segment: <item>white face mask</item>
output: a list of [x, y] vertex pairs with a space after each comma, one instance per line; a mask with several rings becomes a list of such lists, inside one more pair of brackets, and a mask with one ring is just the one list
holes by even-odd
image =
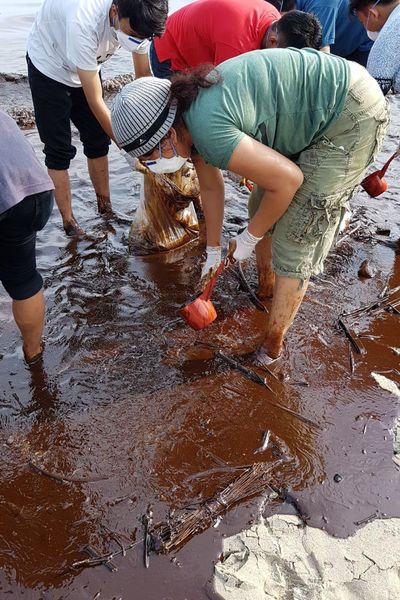
[[147, 40], [140, 39], [126, 34], [120, 30], [115, 30], [116, 35], [119, 43], [123, 48], [131, 52], [137, 51], [138, 47], [147, 42]]
[[[376, 41], [376, 40], [379, 36], [380, 31], [371, 31], [368, 29], [368, 25], [370, 16], [370, 11], [369, 9], [368, 16], [366, 25], [366, 29], [367, 35], [372, 41]], [[374, 5], [370, 8], [373, 8], [379, 4], [380, 0], [377, 0]]]
[[172, 148], [176, 156], [169, 158], [162, 157], [161, 144], [159, 144], [160, 157], [156, 159], [152, 160], [143, 161], [144, 164], [154, 173], [160, 174], [177, 172], [179, 170], [183, 167], [187, 160], [187, 158], [178, 155], [172, 142], [170, 142]]
[[366, 30], [367, 34], [367, 35], [372, 41], [376, 41], [379, 36], [380, 32], [378, 31], [374, 31]]

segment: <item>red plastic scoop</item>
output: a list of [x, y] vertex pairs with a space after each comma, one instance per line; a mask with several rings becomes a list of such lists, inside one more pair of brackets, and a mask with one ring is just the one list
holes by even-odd
[[400, 155], [400, 149], [398, 149], [389, 159], [381, 169], [372, 173], [365, 178], [361, 183], [361, 185], [366, 192], [372, 197], [376, 197], [380, 195], [385, 192], [388, 188], [387, 181], [383, 178], [390, 164], [396, 157]]
[[227, 260], [221, 262], [218, 268], [210, 281], [206, 286], [200, 296], [179, 310], [179, 313], [187, 323], [191, 327], [196, 330], [200, 330], [206, 327], [216, 319], [217, 315], [215, 308], [210, 299], [214, 287], [219, 276], [228, 264]]

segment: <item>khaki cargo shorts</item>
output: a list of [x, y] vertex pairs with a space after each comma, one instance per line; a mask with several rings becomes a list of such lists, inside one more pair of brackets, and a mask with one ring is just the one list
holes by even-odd
[[[271, 231], [273, 268], [278, 275], [302, 279], [306, 279], [323, 271], [324, 261], [337, 235], [346, 204], [355, 194], [368, 166], [374, 161], [381, 146], [389, 121], [388, 105], [383, 95], [371, 89], [371, 77], [367, 74], [351, 86], [341, 116], [325, 133], [301, 153], [295, 162], [303, 172], [304, 181], [287, 210]], [[262, 188], [255, 186], [249, 198], [249, 213], [250, 219], [257, 210], [264, 193]]]

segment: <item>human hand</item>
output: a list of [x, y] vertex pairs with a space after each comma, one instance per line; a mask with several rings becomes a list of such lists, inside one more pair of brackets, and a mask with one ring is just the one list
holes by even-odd
[[249, 232], [247, 226], [244, 231], [230, 240], [229, 242], [228, 257], [231, 259], [239, 261], [244, 260], [250, 257], [253, 252], [256, 245], [262, 238], [254, 236]]
[[203, 289], [210, 280], [219, 266], [221, 262], [221, 247], [219, 246], [215, 247], [211, 246], [207, 246], [206, 251], [207, 253], [206, 260], [202, 268], [200, 284]]

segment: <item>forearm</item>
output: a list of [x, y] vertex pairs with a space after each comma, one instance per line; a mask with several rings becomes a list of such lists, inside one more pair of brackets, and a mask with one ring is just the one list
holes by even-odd
[[286, 211], [294, 196], [294, 192], [293, 187], [282, 192], [265, 192], [257, 211], [249, 223], [248, 229], [251, 234], [257, 237], [262, 237], [266, 232], [270, 230], [275, 223], [279, 220]]
[[101, 81], [97, 71], [87, 71], [78, 69], [78, 73], [86, 99], [91, 110], [105, 132], [109, 137], [115, 141], [114, 138], [111, 125], [111, 118], [110, 111], [104, 101]]
[[102, 99], [89, 102], [88, 103], [93, 113], [100, 124], [102, 128], [109, 137], [114, 141], [114, 136], [112, 131], [111, 122], [111, 117], [110, 110]]
[[224, 194], [223, 190], [213, 191], [201, 192], [201, 196], [202, 206], [204, 214], [206, 227], [207, 246], [219, 246], [221, 243], [221, 238], [224, 214]]
[[199, 181], [202, 206], [205, 218], [207, 238], [207, 246], [219, 246], [221, 242], [221, 236], [224, 214], [224, 183], [221, 171], [217, 168], [209, 164], [206, 164], [204, 160], [201, 156], [196, 154], [192, 159], [196, 170]]

